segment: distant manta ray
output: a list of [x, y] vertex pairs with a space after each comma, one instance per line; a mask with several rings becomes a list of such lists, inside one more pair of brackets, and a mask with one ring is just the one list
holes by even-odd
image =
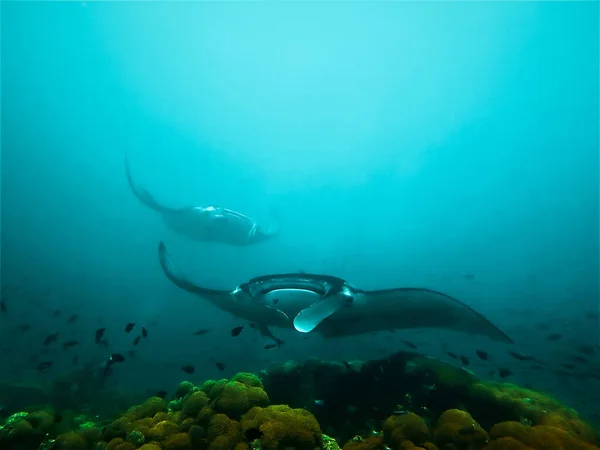
[[421, 288], [402, 288], [366, 291], [353, 286], [341, 278], [319, 274], [291, 273], [260, 276], [241, 284], [232, 290], [217, 290], [200, 286], [191, 281], [173, 263], [162, 241], [158, 249], [160, 264], [167, 277], [180, 288], [203, 298], [219, 308], [238, 317], [256, 323], [262, 334], [281, 342], [273, 336], [268, 327], [291, 328], [303, 333], [316, 332], [327, 338], [341, 337], [394, 329], [427, 328], [443, 328], [487, 337], [493, 340], [512, 344], [513, 340], [483, 316], [465, 304], [443, 293]]
[[125, 162], [127, 179], [132, 192], [141, 203], [159, 213], [166, 225], [174, 231], [196, 241], [218, 242], [236, 246], [244, 246], [262, 242], [275, 236], [278, 232], [278, 226], [274, 225], [268, 228], [248, 216], [230, 209], [214, 206], [189, 206], [178, 208], [167, 207], [159, 204], [149, 192], [142, 188], [136, 186], [133, 180], [128, 159], [126, 157]]

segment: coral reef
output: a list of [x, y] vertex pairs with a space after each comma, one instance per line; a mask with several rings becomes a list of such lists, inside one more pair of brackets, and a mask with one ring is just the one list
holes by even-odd
[[414, 353], [402, 352], [379, 361], [351, 362], [292, 361], [274, 365], [260, 374], [240, 373], [229, 379], [209, 380], [198, 386], [186, 381], [181, 383], [170, 403], [159, 397], [151, 397], [110, 420], [96, 422], [67, 410], [57, 412], [50, 406], [37, 407], [8, 416], [0, 425], [0, 449], [5, 450], [337, 450], [562, 450], [599, 450], [599, 433], [581, 418], [577, 412], [544, 394], [510, 384], [484, 383], [467, 371]]

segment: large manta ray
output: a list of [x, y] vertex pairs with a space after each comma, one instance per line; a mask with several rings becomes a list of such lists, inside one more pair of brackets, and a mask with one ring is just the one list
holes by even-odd
[[432, 327], [449, 329], [487, 337], [505, 343], [513, 343], [512, 339], [483, 316], [465, 304], [443, 293], [421, 288], [400, 288], [368, 291], [360, 289], [337, 277], [315, 274], [295, 273], [260, 276], [241, 284], [232, 290], [219, 290], [207, 288], [194, 283], [174, 265], [162, 241], [158, 250], [161, 267], [169, 279], [180, 288], [204, 298], [222, 310], [240, 318], [256, 323], [263, 334], [281, 342], [272, 335], [268, 327], [293, 328], [302, 333], [317, 332], [328, 338], [347, 336], [393, 329], [422, 328]]
[[168, 227], [176, 232], [188, 236], [191, 240], [210, 242], [218, 242], [236, 246], [244, 246], [262, 242], [278, 234], [278, 227], [274, 224], [268, 228], [242, 213], [229, 209], [215, 206], [189, 206], [177, 208], [167, 207], [158, 203], [150, 193], [144, 189], [136, 186], [133, 180], [127, 157], [125, 161], [127, 179], [132, 192], [141, 203], [159, 213]]

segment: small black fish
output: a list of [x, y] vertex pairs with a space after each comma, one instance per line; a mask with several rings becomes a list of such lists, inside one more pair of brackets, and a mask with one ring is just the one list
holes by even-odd
[[222, 363], [220, 362], [216, 362], [215, 364], [219, 371], [224, 371], [226, 366]]
[[450, 357], [454, 359], [458, 359], [458, 357], [455, 353], [449, 352], [445, 353]]
[[576, 362], [580, 363], [584, 363], [589, 364], [589, 360], [580, 356], [572, 356], [571, 359]]
[[195, 368], [191, 365], [187, 365], [187, 366], [182, 367], [182, 371], [188, 374], [193, 374], [195, 372]]
[[123, 355], [118, 353], [115, 353], [111, 355], [109, 361], [112, 363], [122, 363], [125, 361], [125, 357]]
[[204, 334], [210, 331], [209, 329], [200, 329], [193, 333], [194, 336], [199, 336]]
[[31, 326], [27, 324], [21, 324], [23, 325], [19, 325], [18, 328], [21, 332], [26, 332], [30, 330], [31, 328]]
[[547, 341], [551, 341], [551, 342], [560, 340], [562, 338], [562, 334], [558, 333], [553, 333], [549, 335], [546, 338]]
[[255, 327], [256, 329], [256, 324], [255, 324], [251, 322], [250, 324], [249, 322], [249, 327], [254, 329]]
[[61, 312], [61, 310], [54, 310], [52, 313], [52, 318], [56, 318], [60, 316]]
[[596, 353], [596, 349], [594, 347], [587, 345], [582, 345], [577, 348], [580, 352], [585, 354], [587, 355], [591, 355], [595, 353]]
[[126, 333], [130, 333], [133, 329], [135, 327], [135, 323], [131, 322], [126, 325], [125, 330]]
[[0, 301], [0, 312], [7, 312], [7, 309], [5, 301]]
[[135, 346], [137, 346], [141, 338], [141, 336], [138, 336], [134, 339], [133, 344]]
[[75, 346], [79, 344], [79, 341], [74, 340], [70, 340], [63, 343], [63, 350], [66, 350], [71, 347]]
[[99, 328], [95, 333], [95, 342], [96, 344], [100, 344], [102, 341], [106, 328]]
[[49, 361], [44, 361], [46, 362], [42, 362], [37, 365], [37, 370], [39, 371], [43, 371], [49, 368], [53, 365], [53, 362]]
[[469, 359], [465, 356], [461, 355], [460, 358], [460, 359], [463, 364], [463, 365], [468, 366], [470, 363]]
[[514, 358], [521, 361], [533, 361], [535, 358], [531, 356], [525, 355], [519, 352], [513, 351], [509, 351], [508, 353]]
[[101, 346], [102, 344], [103, 346], [108, 348], [109, 344], [109, 342], [105, 339], [104, 339], [100, 342]]
[[501, 378], [505, 378], [513, 374], [513, 373], [510, 369], [506, 368], [499, 368], [498, 373]]
[[78, 355], [75, 355], [72, 360], [72, 367], [77, 366], [79, 359]]
[[141, 332], [142, 337], [146, 338], [148, 335], [147, 329], [144, 327], [142, 327]]
[[268, 350], [277, 347], [276, 344], [268, 344], [264, 346], [264, 349]]
[[486, 361], [490, 358], [489, 357], [488, 353], [482, 350], [477, 350], [476, 353], [478, 357], [482, 360]]
[[130, 359], [133, 359], [135, 356], [136, 355], [134, 350], [129, 350], [127, 353]]
[[585, 314], [585, 318], [588, 319], [598, 319], [599, 317], [599, 313], [596, 311], [591, 311], [593, 312], [588, 312]]
[[414, 349], [418, 349], [418, 346], [413, 343], [413, 342], [406, 340], [402, 340], [403, 343], [410, 348]]
[[53, 333], [49, 335], [44, 339], [43, 344], [44, 346], [48, 346], [51, 343], [57, 341], [57, 339], [59, 335], [59, 333]]
[[231, 336], [234, 337], [238, 336], [242, 331], [244, 327], [243, 326], [239, 326], [234, 328], [231, 330]]
[[472, 280], [475, 279], [475, 276], [472, 274], [469, 273], [464, 275], [464, 278], [468, 280]]
[[575, 369], [575, 366], [571, 364], [564, 363], [560, 364], [565, 368], [571, 370]]
[[72, 324], [76, 322], [78, 320], [79, 316], [78, 314], [74, 314], [70, 316], [67, 321], [67, 324]]
[[159, 391], [156, 394], [157, 397], [164, 399], [167, 395], [168, 394], [167, 391], [163, 390]]

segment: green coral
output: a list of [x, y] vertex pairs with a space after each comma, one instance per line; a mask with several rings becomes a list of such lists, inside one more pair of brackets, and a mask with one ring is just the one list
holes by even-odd
[[219, 394], [215, 399], [212, 406], [217, 413], [223, 413], [234, 419], [239, 419], [245, 413], [249, 411], [252, 407], [259, 406], [267, 406], [269, 403], [269, 398], [265, 391], [259, 387], [250, 387], [238, 381], [229, 381], [223, 387]]
[[264, 389], [263, 383], [261, 381], [258, 376], [254, 374], [245, 372], [242, 372], [235, 375], [231, 380], [232, 381], [240, 382], [248, 387], [256, 387]]

